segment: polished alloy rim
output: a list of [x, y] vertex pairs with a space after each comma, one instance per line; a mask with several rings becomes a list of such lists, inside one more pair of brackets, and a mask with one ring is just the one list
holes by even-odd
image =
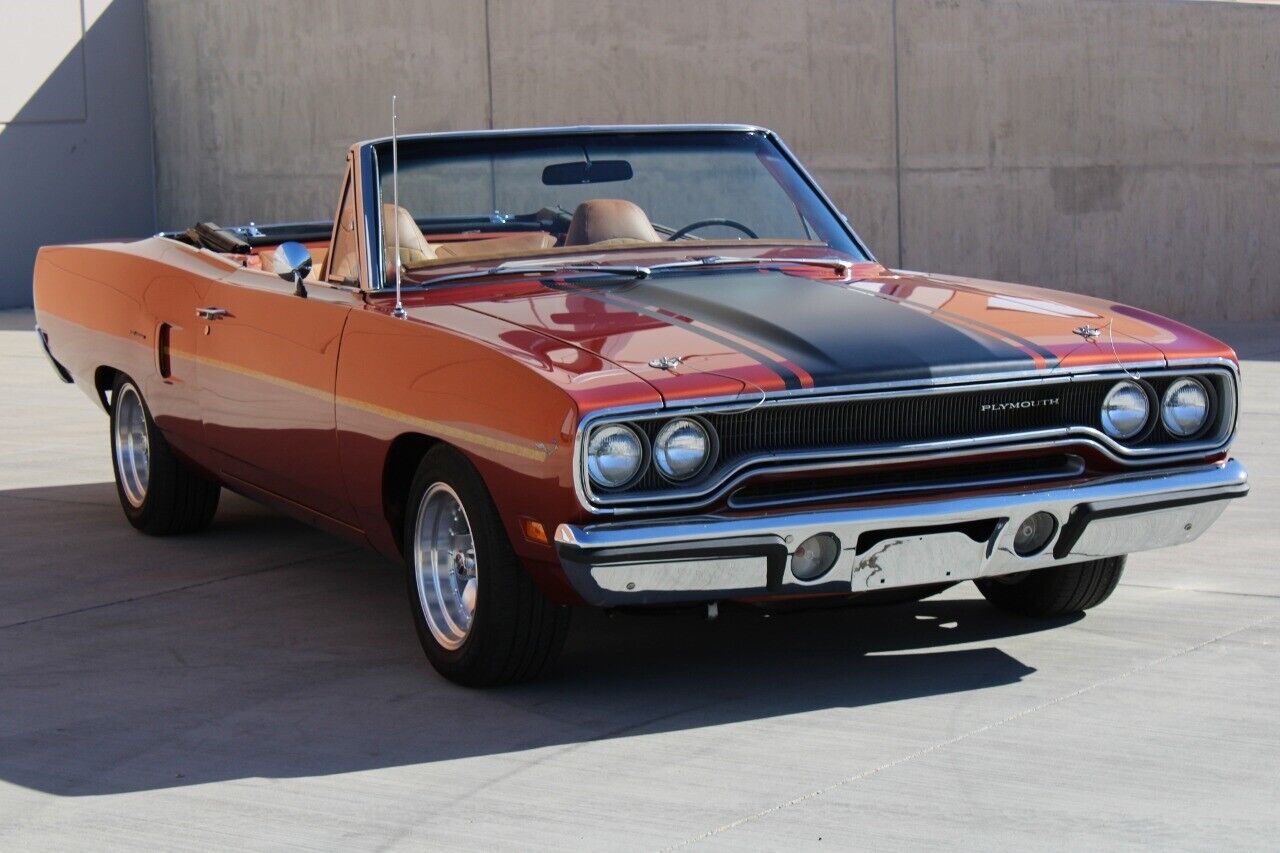
[[116, 416], [113, 437], [116, 464], [119, 480], [126, 498], [133, 507], [140, 507], [146, 498], [149, 481], [149, 466], [150, 450], [145, 411], [137, 389], [131, 385], [125, 385], [121, 390], [115, 403]]
[[436, 640], [447, 649], [457, 649], [466, 640], [474, 618], [478, 589], [477, 565], [472, 530], [465, 511], [456, 493], [445, 483], [437, 482], [428, 489], [419, 506], [415, 527], [414, 568], [419, 598], [427, 624]]

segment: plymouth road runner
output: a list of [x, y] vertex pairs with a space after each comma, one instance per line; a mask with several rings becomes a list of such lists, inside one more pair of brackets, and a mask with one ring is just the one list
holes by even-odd
[[1030, 617], [1084, 611], [1114, 590], [1128, 553], [1194, 540], [1248, 487], [1244, 468], [1228, 454], [1237, 415], [1239, 368], [1231, 348], [1189, 327], [1134, 307], [1032, 287], [889, 269], [876, 261], [840, 212], [772, 131], [746, 126], [653, 126], [423, 134], [361, 142], [350, 149], [333, 222], [222, 227], [211, 222], [133, 242], [44, 247], [33, 274], [38, 335], [57, 372], [105, 409], [120, 503], [130, 523], [147, 534], [193, 533], [212, 522], [222, 487], [247, 495], [404, 562], [412, 614], [426, 655], [444, 676], [473, 686], [513, 681], [541, 673], [562, 645], [572, 606], [698, 605], [913, 600], [969, 579], [994, 606]]

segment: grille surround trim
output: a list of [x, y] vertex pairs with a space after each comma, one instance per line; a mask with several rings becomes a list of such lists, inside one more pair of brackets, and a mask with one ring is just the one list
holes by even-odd
[[[890, 464], [909, 461], [958, 459], [999, 450], [1031, 450], [1055, 447], [1064, 439], [1087, 443], [1115, 462], [1133, 467], [1199, 459], [1227, 448], [1234, 436], [1238, 407], [1238, 368], [1233, 361], [1223, 359], [1183, 360], [1149, 365], [1043, 371], [1034, 376], [992, 377], [984, 381], [939, 379], [935, 382], [886, 383], [864, 386], [861, 394], [844, 388], [834, 392], [768, 395], [746, 406], [740, 399], [712, 399], [685, 401], [666, 407], [628, 407], [595, 411], [582, 420], [574, 447], [574, 483], [579, 503], [595, 514], [622, 514], [703, 508], [719, 500], [750, 477], [760, 473], [800, 473], [811, 470]], [[737, 460], [716, 473], [716, 477], [678, 488], [664, 481], [662, 490], [634, 493], [593, 490], [585, 475], [581, 456], [587, 434], [602, 422], [626, 422], [643, 430], [642, 423], [692, 415], [721, 415], [784, 407], [929, 397], [988, 391], [1057, 386], [1060, 391], [1077, 383], [1118, 381], [1125, 378], [1167, 380], [1186, 375], [1212, 375], [1220, 377], [1219, 412], [1215, 414], [1217, 426], [1209, 435], [1152, 446], [1130, 446], [1111, 438], [1097, 428], [1077, 425], [1018, 430], [985, 435], [781, 451], [764, 451]]]

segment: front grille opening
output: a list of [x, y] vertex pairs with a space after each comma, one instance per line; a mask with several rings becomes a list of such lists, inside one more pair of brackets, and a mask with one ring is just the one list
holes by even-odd
[[960, 532], [976, 542], [990, 542], [1002, 519], [994, 518], [990, 519], [946, 525], [894, 528], [865, 532], [859, 536], [856, 545], [856, 553], [862, 555], [881, 542], [891, 539], [943, 533]]
[[[1105, 395], [1122, 375], [1099, 378], [1074, 378], [1009, 385], [999, 384], [914, 393], [770, 402], [752, 408], [699, 411], [698, 416], [712, 426], [719, 440], [716, 461], [691, 480], [676, 485], [663, 479], [652, 464], [625, 489], [605, 490], [593, 487], [597, 504], [654, 504], [703, 497], [730, 478], [755, 468], [765, 469], [857, 455], [868, 459], [897, 452], [949, 449], [959, 441], [1010, 442], [1085, 429], [1101, 433], [1100, 408]], [[1211, 423], [1193, 439], [1175, 439], [1166, 432], [1155, 409], [1152, 428], [1127, 444], [1127, 449], [1152, 455], [1180, 453], [1227, 436], [1234, 413], [1234, 394], [1229, 372], [1190, 369], [1141, 373], [1142, 381], [1150, 385], [1158, 400], [1176, 376], [1195, 375], [1207, 384], [1214, 401]], [[661, 426], [678, 411], [628, 420], [652, 442]], [[817, 496], [817, 500], [833, 500], [903, 490], [877, 486], [867, 490], [845, 490]], [[730, 505], [745, 508], [768, 505], [768, 497], [745, 489], [730, 500]], [[802, 499], [778, 494], [779, 501], [799, 503]], [[948, 488], [947, 482], [907, 490]], [[1067, 476], [1071, 473], [1047, 472], [1046, 477]], [[956, 485], [965, 486], [964, 477], [957, 472]]]
[[760, 482], [738, 489], [729, 497], [730, 508], [744, 509], [793, 504], [833, 502], [886, 494], [957, 490], [1082, 477], [1086, 467], [1083, 458], [1072, 454], [1055, 454], [1050, 456], [981, 461], [924, 467], [860, 472], [822, 479], [806, 476], [802, 478]]

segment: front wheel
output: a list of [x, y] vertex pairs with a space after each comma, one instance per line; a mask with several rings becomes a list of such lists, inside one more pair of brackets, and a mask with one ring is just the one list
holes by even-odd
[[1124, 569], [1126, 557], [1120, 556], [1037, 570], [1010, 576], [979, 579], [974, 582], [986, 599], [1000, 609], [1020, 615], [1039, 617], [1064, 615], [1084, 611], [1104, 602], [1116, 588]]
[[138, 387], [133, 380], [122, 374], [115, 381], [111, 397], [110, 420], [111, 447], [116, 486], [122, 508], [129, 522], [140, 531], [152, 535], [165, 535], [195, 532], [208, 526], [215, 514], [220, 496], [220, 486], [192, 470], [176, 457], [156, 425]]
[[486, 487], [468, 460], [456, 451], [442, 446], [430, 450], [421, 462], [411, 487], [405, 523], [405, 556], [408, 567], [408, 591], [417, 634], [428, 659], [444, 677], [466, 686], [485, 686], [529, 680], [538, 676], [558, 655], [567, 631], [569, 611], [546, 600], [518, 560], [499, 521]]

